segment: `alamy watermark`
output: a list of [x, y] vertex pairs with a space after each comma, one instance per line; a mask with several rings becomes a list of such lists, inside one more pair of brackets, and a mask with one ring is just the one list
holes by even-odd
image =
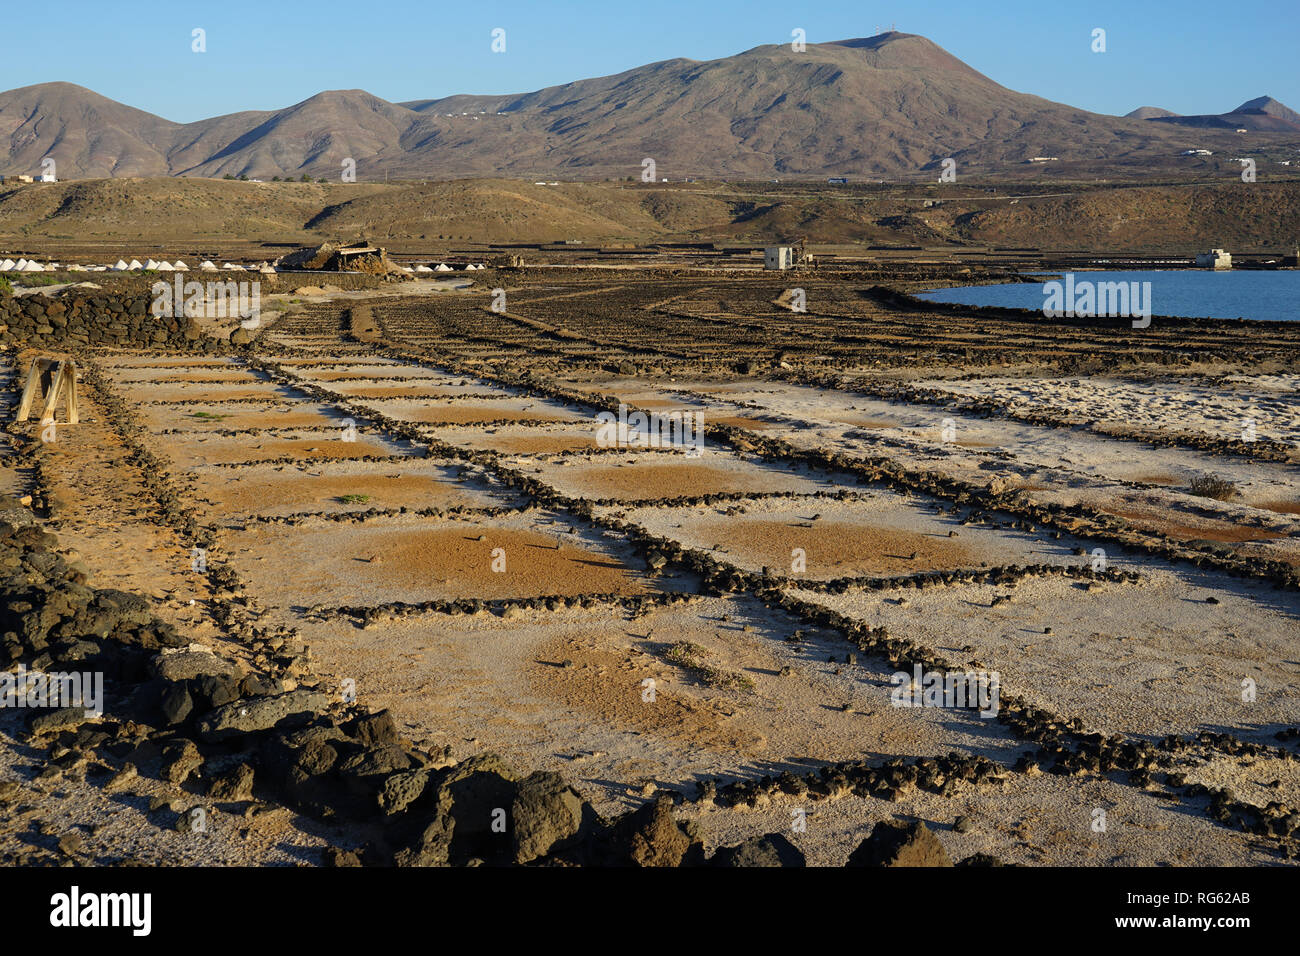
[[1000, 699], [1000, 678], [998, 672], [972, 671], [925, 671], [920, 664], [915, 664], [912, 674], [901, 670], [891, 676], [890, 683], [895, 685], [891, 693], [891, 706], [899, 707], [978, 708], [981, 718], [991, 719], [997, 716]]
[[192, 280], [187, 282], [179, 273], [172, 282], [158, 281], [151, 286], [152, 301], [151, 312], [155, 317], [175, 317], [179, 315], [195, 318], [201, 317], [218, 319], [239, 318], [242, 326], [249, 329], [257, 327], [260, 321], [260, 281], [211, 281], [204, 283]]
[[620, 404], [618, 415], [606, 410], [598, 414], [597, 443], [601, 448], [627, 447], [683, 449], [688, 457], [701, 457], [704, 444], [704, 429], [702, 413], [695, 411], [676, 411], [665, 413], [629, 412], [627, 404]]
[[103, 672], [42, 672], [38, 670], [29, 670], [21, 662], [15, 672], [0, 671], [0, 709], [11, 708], [53, 709], [82, 708], [86, 717], [97, 717], [103, 714]]
[[1094, 317], [1099, 316], [1132, 318], [1132, 328], [1139, 329], [1150, 327], [1152, 311], [1151, 281], [1137, 282], [1077, 280], [1072, 272], [1064, 275], [1064, 282], [1052, 281], [1043, 284], [1044, 302], [1043, 313], [1046, 318]]

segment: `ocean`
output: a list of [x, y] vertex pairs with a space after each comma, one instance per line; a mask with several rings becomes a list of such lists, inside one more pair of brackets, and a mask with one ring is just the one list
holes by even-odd
[[[1155, 315], [1232, 319], [1241, 318], [1274, 321], [1300, 321], [1300, 270], [1261, 271], [1241, 270], [1220, 272], [1188, 269], [1163, 271], [1090, 271], [1074, 273], [1076, 282], [1151, 282], [1151, 312]], [[920, 293], [918, 297], [929, 301], [1029, 309], [1040, 312], [1048, 300], [1042, 284], [1000, 284], [942, 289]]]

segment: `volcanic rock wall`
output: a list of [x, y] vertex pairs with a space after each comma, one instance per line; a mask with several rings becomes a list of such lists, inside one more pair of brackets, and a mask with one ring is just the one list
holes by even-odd
[[50, 346], [69, 348], [92, 346], [159, 346], [174, 349], [201, 349], [207, 340], [198, 323], [184, 317], [156, 317], [150, 314], [150, 296], [134, 294], [76, 294], [53, 297], [38, 294], [21, 297], [0, 296], [0, 341], [35, 347]]

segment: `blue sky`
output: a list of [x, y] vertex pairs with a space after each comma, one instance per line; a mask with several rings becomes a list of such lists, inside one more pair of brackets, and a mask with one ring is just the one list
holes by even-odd
[[[1121, 114], [1144, 104], [1185, 113], [1225, 111], [1265, 93], [1300, 111], [1300, 70], [1295, 69], [1300, 7], [1294, 0], [1265, 0], [1241, 5], [1203, 0], [1134, 0], [1079, 3], [1041, 0], [975, 4], [961, 0], [798, 4], [768, 0], [648, 0], [472, 2], [334, 2], [330, 0], [203, 3], [65, 0], [56, 4], [28, 6], [8, 37], [0, 63], [0, 90], [63, 79], [172, 120], [188, 121], [243, 109], [277, 109], [323, 90], [361, 88], [393, 102], [462, 93], [512, 93], [609, 73], [676, 56], [703, 60], [723, 57], [764, 43], [789, 42], [793, 28], [804, 29], [809, 43], [870, 35], [894, 23], [900, 31], [923, 34], [1004, 86], [1098, 112]], [[491, 30], [506, 29], [506, 53], [491, 52]], [[1092, 30], [1106, 29], [1107, 53], [1092, 53]], [[190, 51], [194, 28], [206, 30], [207, 53]]]

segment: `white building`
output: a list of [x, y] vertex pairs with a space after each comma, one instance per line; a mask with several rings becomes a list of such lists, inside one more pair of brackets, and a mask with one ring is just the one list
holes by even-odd
[[794, 251], [792, 246], [773, 246], [765, 248], [764, 261], [764, 270], [775, 271], [784, 271], [794, 268]]
[[1216, 248], [1207, 253], [1197, 254], [1195, 264], [1199, 267], [1210, 268], [1216, 270], [1230, 270], [1232, 266], [1231, 255], [1221, 248]]

